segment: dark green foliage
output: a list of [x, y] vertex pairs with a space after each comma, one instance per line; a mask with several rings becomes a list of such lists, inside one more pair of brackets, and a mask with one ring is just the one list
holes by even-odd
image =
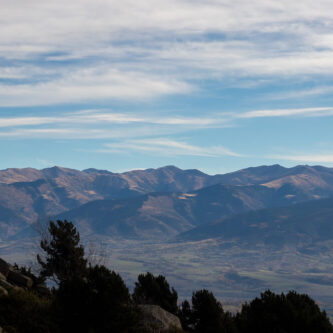
[[264, 333], [268, 332], [275, 333], [296, 333], [294, 332], [311, 333], [315, 332], [326, 333], [333, 332], [333, 328], [328, 319], [325, 312], [321, 310], [309, 296], [304, 294], [299, 294], [294, 291], [284, 294], [278, 295], [270, 291], [263, 292], [260, 298], [256, 298], [248, 304], [244, 304], [241, 311], [237, 316], [236, 321], [241, 333], [249, 332]]
[[198, 333], [235, 333], [237, 332], [232, 314], [223, 310], [221, 303], [217, 301], [212, 292], [204, 289], [193, 293], [192, 298], [192, 309], [187, 299], [183, 302], [179, 310], [179, 315], [184, 331]]
[[181, 321], [182, 326], [185, 331], [190, 331], [193, 324], [192, 316], [192, 312], [191, 307], [188, 301], [186, 300], [184, 301], [183, 301], [179, 310], [178, 314]]
[[0, 297], [0, 325], [6, 332], [21, 333], [41, 333], [58, 332], [54, 326], [52, 315], [50, 309], [50, 301], [38, 297], [34, 294], [28, 291], [22, 290], [13, 290], [9, 291], [9, 295]]
[[52, 221], [50, 222], [48, 230], [50, 239], [47, 237], [41, 240], [40, 246], [46, 253], [45, 259], [38, 255], [37, 259], [42, 269], [41, 272], [41, 277], [46, 278], [52, 277], [58, 284], [64, 281], [70, 280], [74, 277], [83, 276], [85, 273], [87, 261], [84, 257], [84, 250], [80, 244], [80, 236], [73, 224], [65, 220], [63, 221], [58, 220], [56, 223]]
[[74, 278], [61, 283], [56, 294], [55, 307], [57, 313], [59, 314], [58, 319], [62, 332], [72, 332], [76, 331], [83, 332], [129, 332], [137, 322], [138, 318], [138, 314], [130, 301], [130, 295], [128, 290], [121, 277], [116, 273], [111, 271], [103, 266], [96, 266], [88, 269], [86, 278]]
[[174, 314], [178, 314], [178, 307], [177, 305], [178, 295], [174, 288], [170, 288], [169, 284], [164, 276], [160, 275], [156, 277], [152, 273], [147, 272], [146, 274], [140, 274], [138, 277], [138, 282], [135, 283], [135, 287], [134, 291], [133, 296], [134, 301], [138, 304], [152, 304], [161, 306], [164, 309]]
[[221, 303], [217, 301], [213, 294], [207, 290], [203, 289], [193, 293], [192, 298], [192, 320], [194, 328], [194, 332], [199, 333], [216, 333], [225, 332], [223, 323], [223, 319], [224, 313]]

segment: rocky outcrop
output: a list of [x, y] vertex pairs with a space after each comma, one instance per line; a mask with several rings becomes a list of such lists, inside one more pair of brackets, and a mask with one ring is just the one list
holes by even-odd
[[0, 280], [6, 280], [6, 278], [1, 272], [0, 275]]
[[144, 331], [148, 333], [165, 333], [173, 331], [177, 331], [181, 332], [182, 330], [180, 319], [176, 316], [157, 305], [138, 305], [142, 313], [143, 318], [141, 322], [141, 325]]
[[49, 290], [46, 286], [42, 284], [34, 285], [33, 280], [29, 277], [23, 274], [17, 269], [2, 259], [0, 257], [0, 295], [7, 295], [11, 289], [33, 289], [37, 292], [43, 296], [46, 296], [50, 294]]
[[33, 282], [32, 279], [24, 275], [19, 272], [14, 270], [10, 270], [8, 274], [7, 279], [8, 281], [15, 284], [16, 285], [26, 288], [30, 288], [33, 286]]
[[4, 287], [0, 286], [0, 296], [4, 296], [2, 295], [7, 296], [8, 294], [7, 288], [6, 290]]
[[[1, 272], [3, 276], [4, 275], [7, 279], [8, 273], [9, 275], [10, 270], [13, 270], [13, 266], [12, 266], [2, 259], [0, 257], [0, 274]], [[1, 275], [0, 277], [1, 279]]]
[[16, 288], [6, 280], [0, 279], [0, 286], [8, 291], [14, 288]]

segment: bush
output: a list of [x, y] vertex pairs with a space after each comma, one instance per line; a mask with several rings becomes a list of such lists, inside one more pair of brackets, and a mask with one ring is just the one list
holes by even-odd
[[224, 328], [223, 321], [224, 312], [221, 303], [217, 301], [213, 294], [207, 290], [203, 289], [193, 293], [192, 298], [192, 319], [194, 328], [194, 332], [203, 333], [217, 333], [224, 332]]
[[0, 297], [0, 325], [6, 332], [29, 333], [42, 333], [57, 332], [53, 321], [53, 317], [51, 311], [51, 304], [49, 300], [41, 299], [31, 292], [23, 290], [16, 290], [14, 289], [9, 291], [9, 295]]
[[129, 332], [135, 325], [138, 319], [138, 314], [134, 307], [130, 303], [130, 294], [122, 279], [119, 275], [103, 266], [90, 267], [87, 271], [87, 277], [74, 279], [63, 282], [56, 293], [55, 308], [58, 315], [58, 321], [63, 332], [72, 332], [76, 331], [85, 332]]
[[230, 333], [237, 332], [236, 328], [234, 325], [234, 317], [228, 312], [224, 312], [223, 308], [220, 302], [218, 302], [213, 293], [205, 289], [194, 292], [192, 296], [192, 308], [187, 300], [184, 301], [179, 311], [179, 315], [184, 329], [189, 332], [200, 333]]
[[135, 283], [135, 287], [134, 291], [133, 296], [134, 301], [138, 304], [152, 304], [161, 306], [165, 310], [170, 312], [176, 315], [178, 314], [178, 307], [177, 305], [178, 295], [174, 288], [170, 288], [169, 284], [164, 276], [160, 275], [156, 277], [152, 273], [147, 272], [146, 274], [140, 274], [138, 277], [138, 282]]
[[317, 304], [307, 295], [291, 291], [287, 294], [278, 295], [268, 290], [260, 295], [261, 297], [255, 299], [248, 304], [243, 304], [240, 314], [237, 315], [236, 321], [240, 332], [255, 332], [259, 333], [274, 332], [293, 333], [295, 332], [310, 333], [316, 332], [327, 333], [333, 332], [333, 329], [325, 312], [320, 310]]

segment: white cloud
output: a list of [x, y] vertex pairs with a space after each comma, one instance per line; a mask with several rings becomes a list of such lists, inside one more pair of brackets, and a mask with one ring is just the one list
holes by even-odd
[[56, 121], [55, 120], [54, 118], [44, 117], [13, 117], [11, 118], [0, 118], [0, 128], [3, 127], [9, 127], [26, 126], [37, 125], [48, 124]]
[[320, 163], [333, 163], [333, 154], [317, 154], [309, 155], [305, 154], [303, 155], [273, 155], [269, 156], [269, 158], [292, 161], [299, 162]]
[[135, 115], [128, 113], [123, 113], [109, 112], [101, 110], [83, 110], [78, 112], [61, 114], [57, 116], [49, 117], [42, 116], [20, 117], [0, 117], [0, 128], [13, 127], [21, 127], [51, 124], [59, 126], [70, 125], [94, 125], [98, 124], [103, 125], [115, 124], [117, 125], [121, 124], [125, 125], [132, 124], [148, 124], [166, 126], [175, 126], [185, 128], [196, 128], [219, 127], [229, 126], [228, 123], [229, 119], [225, 116], [205, 117], [182, 117], [178, 116], [170, 117], [162, 116], [158, 117], [149, 115]]
[[154, 139], [149, 139], [129, 140], [120, 142], [104, 144], [106, 148], [98, 151], [103, 153], [136, 151], [151, 154], [170, 155], [174, 156], [178, 155], [203, 156], [207, 157], [230, 156], [238, 157], [243, 156], [221, 146], [202, 147], [189, 144], [183, 141], [178, 141], [170, 139], [164, 138], [152, 138]]
[[[194, 130], [233, 127], [238, 125], [242, 119], [273, 117], [310, 117], [333, 116], [333, 107], [319, 107], [317, 108], [283, 109], [261, 110], [256, 110], [240, 113], [227, 113], [213, 114], [205, 116], [187, 117], [175, 115], [171, 116], [162, 115], [158, 116], [146, 113], [121, 113], [108, 110], [84, 110], [59, 114], [51, 117], [41, 116], [17, 117], [0, 117], [0, 136], [5, 137], [20, 138], [24, 137], [37, 138], [53, 138], [61, 134], [63, 139], [88, 139], [115, 138], [169, 135]], [[164, 141], [159, 143], [161, 146]]]
[[95, 128], [77, 128], [73, 127], [61, 128], [28, 128], [30, 129], [22, 128], [5, 131], [0, 131], [0, 137], [4, 138], [33, 139], [64, 139], [68, 140], [89, 139], [116, 139], [123, 138], [144, 137], [151, 135], [170, 134], [171, 130], [169, 129], [164, 131], [158, 128], [153, 128], [145, 126], [133, 129], [113, 128], [115, 129]]
[[98, 67], [96, 68], [87, 68], [75, 71], [70, 71], [61, 78], [51, 80], [47, 82], [41, 82], [32, 84], [0, 85], [0, 97], [2, 106], [18, 106], [52, 104], [78, 102], [90, 100], [109, 99], [144, 98], [153, 97], [166, 94], [177, 94], [191, 91], [190, 85], [176, 80], [164, 78], [142, 73], [128, 72], [122, 72], [105, 67]]
[[311, 117], [324, 116], [328, 116], [333, 115], [333, 107], [318, 107], [316, 108], [306, 108], [286, 109], [282, 109], [262, 110], [258, 110], [241, 113], [235, 116], [238, 118], [253, 118], [274, 117], [279, 117], [302, 116], [307, 116]]
[[[234, 77], [258, 76], [333, 75], [333, 3], [325, 0], [294, 2], [285, 0], [277, 1], [217, 0], [199, 1], [177, 0], [164, 1], [160, 0], [124, 0], [119, 2], [104, 0], [89, 1], [85, 0], [60, 0], [52, 2], [40, 0], [14, 0], [0, 3], [1, 18], [0, 23], [0, 57], [11, 63], [8, 67], [0, 70], [0, 78], [11, 79], [24, 79], [29, 81], [13, 85], [4, 83], [0, 86], [0, 99], [3, 106], [51, 104], [111, 99], [134, 99], [149, 98], [162, 95], [193, 92], [195, 82], [187, 83], [194, 78], [220, 78], [230, 75]], [[72, 60], [75, 65], [69, 66], [67, 60]]]

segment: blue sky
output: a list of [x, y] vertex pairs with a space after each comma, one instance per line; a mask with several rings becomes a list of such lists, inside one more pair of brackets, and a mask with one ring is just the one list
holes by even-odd
[[248, 1], [146, 0], [138, 1], [74, 0], [70, 1], [13, 0], [0, 2], [0, 39], [0, 168], [17, 167], [32, 167], [41, 168], [57, 165], [80, 169], [92, 167], [116, 171], [163, 166], [172, 164], [184, 168], [197, 168], [212, 174], [226, 172], [250, 166], [279, 163], [285, 166], [304, 164], [333, 166], [333, 3], [329, 1]]

